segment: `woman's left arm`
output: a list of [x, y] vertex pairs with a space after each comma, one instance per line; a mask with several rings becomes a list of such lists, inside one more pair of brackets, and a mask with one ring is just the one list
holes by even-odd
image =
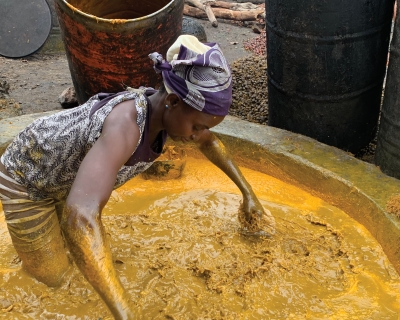
[[212, 133], [206, 129], [199, 135], [195, 141], [199, 147], [200, 151], [214, 164], [222, 170], [239, 188], [243, 196], [243, 209], [248, 222], [253, 214], [261, 215], [264, 214], [271, 227], [275, 227], [275, 221], [269, 211], [265, 211], [256, 196], [251, 186], [247, 181], [240, 170], [231, 157], [222, 142]]

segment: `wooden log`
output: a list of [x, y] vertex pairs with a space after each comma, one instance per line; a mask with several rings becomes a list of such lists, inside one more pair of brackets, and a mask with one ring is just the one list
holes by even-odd
[[213, 10], [211, 8], [210, 4], [206, 4], [205, 7], [205, 11], [209, 20], [211, 23], [213, 27], [218, 27], [218, 23], [214, 14]]
[[[263, 14], [264, 10], [239, 11], [235, 11], [227, 9], [219, 8], [213, 8], [213, 11], [216, 18], [220, 18], [229, 20], [244, 21], [256, 21], [259, 16]], [[197, 18], [208, 18], [204, 11], [194, 7], [184, 4], [184, 15], [185, 15]]]
[[204, 10], [204, 4], [198, 0], [185, 0], [184, 2], [189, 4], [201, 10]]
[[215, 1], [211, 3], [210, 3], [212, 7], [216, 7], [228, 9], [236, 11], [241, 11], [256, 10], [260, 7], [250, 2], [242, 3], [237, 3], [222, 1]]
[[213, 8], [213, 11], [216, 17], [219, 18], [230, 20], [243, 21], [253, 21], [257, 20], [258, 16], [264, 12], [264, 10], [259, 10], [239, 11], [235, 11], [227, 9], [221, 8]]
[[183, 13], [184, 15], [201, 19], [208, 18], [205, 12], [205, 11], [199, 9], [185, 4], [184, 6]]
[[206, 14], [213, 27], [217, 27], [218, 25], [218, 23], [216, 19], [210, 4], [215, 2], [215, 0], [201, 0], [203, 1], [197, 0], [185, 0], [185, 3], [191, 4], [193, 6], [201, 10], [205, 11]]
[[[254, 21], [265, 12], [263, 10], [239, 11], [235, 11], [227, 9], [219, 8], [213, 8], [213, 10], [215, 17], [223, 19], [241, 21]], [[194, 7], [188, 6], [190, 5], [185, 4], [183, 11], [184, 15], [192, 17], [201, 19], [208, 18], [204, 11]]]
[[223, 1], [216, 1], [212, 4], [211, 5], [212, 7], [216, 7], [230, 9], [236, 4], [232, 3]]

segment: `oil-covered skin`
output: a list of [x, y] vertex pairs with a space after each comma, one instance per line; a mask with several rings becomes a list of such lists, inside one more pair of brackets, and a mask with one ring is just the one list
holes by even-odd
[[248, 221], [251, 221], [251, 216], [256, 215], [261, 216], [263, 213], [269, 225], [269, 233], [275, 233], [275, 221], [270, 212], [265, 210], [259, 201], [250, 185], [244, 177], [242, 173], [229, 154], [222, 142], [208, 130], [206, 130], [197, 142], [200, 150], [207, 158], [224, 172], [239, 188], [243, 196], [243, 209], [245, 216]]
[[96, 290], [105, 302], [116, 319], [122, 319], [127, 320], [134, 319], [133, 309], [129, 303], [129, 299], [117, 275], [112, 262], [112, 257], [109, 245], [106, 240], [104, 227], [101, 221], [101, 214], [100, 210], [96, 210], [89, 215], [90, 219], [80, 219], [81, 213], [86, 210], [77, 206], [68, 206], [64, 213], [64, 217], [69, 217], [62, 224], [65, 236], [76, 264], [89, 282]]

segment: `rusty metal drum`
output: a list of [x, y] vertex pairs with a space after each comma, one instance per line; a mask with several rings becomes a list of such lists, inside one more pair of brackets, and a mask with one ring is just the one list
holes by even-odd
[[168, 49], [181, 33], [184, 0], [155, 0], [151, 1], [143, 0], [116, 0], [112, 1], [90, 0], [55, 0], [57, 14], [59, 21], [71, 75], [79, 103], [84, 103], [93, 95], [99, 92], [120, 92], [126, 87], [155, 86], [161, 81], [161, 77], [155, 73], [148, 54], [156, 51], [165, 55]]

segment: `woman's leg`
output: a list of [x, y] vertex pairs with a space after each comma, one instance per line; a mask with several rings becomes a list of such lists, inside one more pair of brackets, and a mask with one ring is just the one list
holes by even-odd
[[63, 276], [71, 265], [67, 256], [56, 212], [56, 202], [52, 199], [47, 199], [39, 201], [33, 201], [29, 200], [25, 188], [14, 181], [0, 168], [0, 198], [2, 203], [9, 232], [14, 246], [23, 264], [23, 268], [39, 281], [44, 283], [49, 286], [56, 286], [61, 284]]
[[[51, 287], [60, 285], [66, 272], [70, 265], [66, 252], [58, 220], [55, 211], [49, 216], [49, 220], [39, 230], [25, 229], [21, 228], [19, 231], [11, 230], [9, 222], [6, 220], [14, 246], [21, 260], [24, 269], [38, 280]], [[18, 225], [14, 221], [13, 226]], [[6, 205], [3, 202], [3, 207]], [[29, 239], [27, 242], [27, 235]]]

